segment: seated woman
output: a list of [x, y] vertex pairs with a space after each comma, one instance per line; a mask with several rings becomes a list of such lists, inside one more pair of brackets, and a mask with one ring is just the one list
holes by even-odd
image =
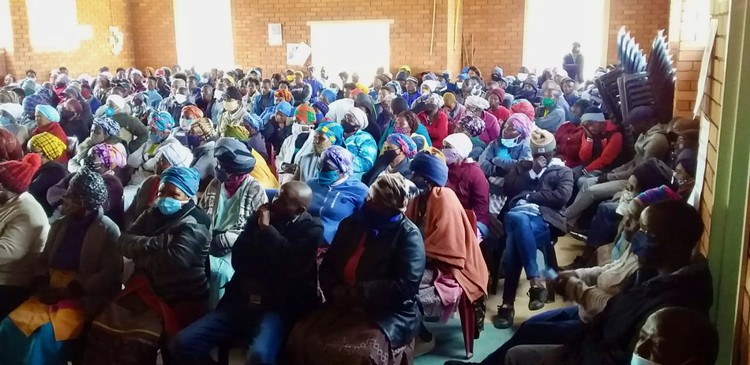
[[274, 109], [274, 112], [270, 120], [267, 122], [263, 132], [265, 139], [271, 143], [278, 155], [283, 143], [292, 133], [292, 127], [295, 123], [294, 110], [290, 103], [282, 101], [277, 103]]
[[467, 109], [467, 113], [481, 118], [485, 123], [485, 130], [479, 135], [479, 139], [488, 144], [501, 137], [502, 131], [502, 125], [493, 114], [487, 111], [490, 107], [489, 102], [483, 98], [475, 95], [471, 95], [466, 98], [465, 105]]
[[[19, 141], [9, 130], [5, 129], [5, 126], [0, 124], [0, 162], [4, 162], [6, 161], [13, 160], [20, 161], [23, 157], [23, 149]], [[2, 117], [4, 116], [0, 115], [0, 122], [3, 121]]]
[[223, 110], [217, 119], [217, 129], [222, 137], [226, 126], [237, 126], [242, 124], [242, 118], [246, 113], [246, 109], [244, 105], [242, 105], [242, 95], [238, 88], [234, 86], [228, 86], [222, 97], [222, 102]]
[[291, 181], [296, 173], [297, 167], [302, 156], [308, 154], [312, 149], [313, 141], [315, 134], [313, 131], [315, 120], [315, 114], [311, 107], [303, 103], [295, 112], [295, 120], [291, 130], [291, 135], [285, 139], [278, 153], [276, 160], [277, 169], [280, 183], [283, 184], [288, 181]]
[[339, 146], [331, 146], [322, 153], [320, 160], [318, 178], [307, 181], [313, 193], [313, 198], [309, 210], [311, 215], [320, 219], [323, 225], [325, 242], [331, 244], [341, 221], [348, 217], [361, 208], [367, 194], [367, 186], [351, 176], [353, 165], [353, 156], [348, 150]]
[[419, 328], [417, 293], [425, 265], [425, 248], [418, 228], [402, 213], [406, 207], [408, 188], [404, 178], [396, 174], [388, 174], [378, 178], [372, 186], [362, 211], [343, 221], [319, 269], [320, 285], [327, 300], [323, 308], [296, 325], [288, 341], [285, 353], [287, 363], [296, 365], [393, 364], [412, 364], [413, 340]]
[[[382, 153], [384, 144], [388, 136], [394, 133], [400, 133], [411, 137], [415, 134], [423, 136], [427, 141], [429, 146], [431, 146], [431, 142], [427, 128], [419, 120], [416, 114], [406, 108], [403, 112], [396, 114], [394, 119], [388, 126], [380, 138], [378, 145], [378, 150]], [[406, 102], [401, 98], [397, 98], [393, 100], [392, 107], [395, 112], [399, 106], [397, 104]]]
[[564, 161], [569, 168], [574, 168], [582, 165], [583, 163], [580, 156], [582, 140], [585, 131], [581, 125], [581, 118], [586, 110], [591, 106], [591, 102], [584, 99], [580, 99], [571, 106], [571, 120], [564, 123], [559, 127], [555, 134], [557, 147], [557, 157]]
[[269, 153], [267, 150], [265, 138], [261, 133], [264, 125], [260, 117], [251, 113], [243, 115], [242, 126], [248, 130], [250, 136], [247, 143], [251, 150], [257, 151], [262, 156], [264, 160], [269, 161]]
[[136, 270], [124, 289], [91, 326], [83, 364], [154, 364], [162, 336], [169, 337], [205, 314], [208, 308], [207, 254], [211, 239], [211, 219], [193, 203], [199, 184], [199, 175], [194, 169], [183, 167], [171, 167], [162, 172], [157, 207], [146, 210], [127, 231], [123, 232], [119, 240], [118, 247], [124, 256], [133, 260]]
[[54, 222], [49, 232], [47, 243], [35, 269], [37, 286], [32, 296], [12, 312], [0, 324], [0, 364], [65, 364], [70, 358], [69, 347], [108, 302], [119, 292], [121, 284], [122, 258], [117, 249], [117, 241], [120, 235], [117, 225], [103, 214], [101, 206], [107, 199], [107, 191], [101, 175], [88, 169], [82, 169], [72, 179], [62, 205], [63, 217]]
[[157, 202], [163, 172], [170, 167], [189, 167], [192, 159], [192, 154], [187, 148], [178, 143], [171, 143], [161, 148], [154, 157], [156, 161], [154, 168], [155, 174], [147, 177], [140, 186], [129, 209], [126, 210], [126, 227], [129, 227], [144, 212], [150, 208], [155, 207]]
[[193, 155], [193, 159], [190, 166], [199, 172], [201, 179], [201, 186], [204, 186], [214, 178], [214, 169], [216, 165], [214, 156], [215, 140], [215, 133], [210, 119], [206, 118], [201, 118], [191, 124], [189, 131], [187, 133], [187, 145], [192, 151]]
[[505, 180], [505, 191], [509, 197], [508, 204], [509, 210], [504, 219], [506, 242], [503, 263], [505, 278], [503, 293], [503, 303], [498, 309], [498, 314], [494, 325], [499, 328], [508, 328], [513, 325], [514, 313], [514, 304], [522, 267], [530, 283], [528, 309], [534, 311], [544, 307], [547, 297], [547, 291], [542, 282], [540, 271], [537, 265], [537, 248], [544, 253], [552, 241], [550, 230], [565, 232], [565, 206], [573, 191], [573, 173], [561, 160], [554, 158], [555, 144], [554, 134], [544, 130], [537, 130], [532, 133], [530, 141], [533, 163], [518, 164]]
[[215, 308], [224, 293], [223, 287], [231, 278], [234, 273], [231, 264], [231, 249], [240, 233], [244, 230], [249, 218], [256, 212], [259, 207], [267, 202], [268, 198], [262, 185], [254, 178], [250, 174], [255, 166], [256, 161], [245, 144], [235, 139], [224, 137], [217, 141], [215, 152], [215, 157], [218, 163], [216, 169], [216, 177], [207, 187], [202, 197], [198, 202], [198, 206], [212, 219], [212, 239], [210, 253], [211, 280], [210, 285], [210, 308]]
[[477, 137], [483, 132], [485, 127], [484, 122], [481, 118], [472, 115], [468, 115], [459, 120], [455, 126], [455, 133], [462, 133], [466, 135], [471, 139], [472, 147], [469, 157], [476, 161], [477, 161], [488, 145]]
[[65, 152], [57, 157], [56, 161], [64, 165], [68, 163], [69, 157], [67, 154], [67, 147], [68, 143], [67, 136], [60, 124], [60, 116], [56, 109], [49, 105], [37, 105], [35, 114], [36, 122], [36, 126], [29, 135], [32, 137], [47, 132], [56, 138], [65, 145]]
[[[448, 168], [441, 152], [430, 147], [427, 152], [419, 152], [410, 164], [413, 174], [411, 180], [419, 190], [419, 195], [410, 200], [406, 214], [420, 229], [424, 238], [425, 252], [430, 261], [422, 281], [419, 298], [426, 317], [440, 317], [442, 321], [447, 321], [454, 312], [463, 296], [476, 307], [483, 307], [483, 297], [487, 294], [488, 270], [481, 252], [475, 228], [453, 190], [444, 187], [448, 179]], [[418, 348], [417, 355], [431, 351], [434, 346], [434, 337], [422, 326], [419, 341], [427, 345], [423, 348]]]
[[[104, 181], [108, 193], [108, 197], [101, 207], [104, 215], [108, 217], [119, 226], [123, 224], [124, 214], [122, 197], [123, 191], [123, 186], [120, 180], [115, 174], [115, 169], [122, 167], [126, 165], [126, 158], [118, 148], [110, 144], [102, 143], [92, 147], [89, 151], [88, 156], [84, 163], [89, 169], [100, 174]], [[65, 178], [48, 190], [46, 197], [49, 204], [53, 207], [57, 208], [61, 204], [70, 184], [71, 180], [76, 174], [70, 174]]]
[[[255, 160], [255, 166], [250, 175], [260, 182], [265, 189], [279, 189], [279, 182], [266, 161], [259, 152], [253, 149], [249, 150]], [[229, 126], [225, 128], [224, 136], [238, 140], [250, 148], [248, 143], [250, 136], [248, 129], [243, 126]], [[218, 148], [218, 144], [214, 147], [214, 148]]]
[[400, 174], [408, 180], [411, 176], [410, 164], [411, 160], [417, 152], [417, 147], [414, 141], [405, 134], [393, 133], [386, 140], [383, 153], [377, 158], [372, 168], [362, 176], [362, 181], [369, 186], [380, 176], [384, 174]]
[[446, 186], [454, 191], [464, 209], [469, 209], [473, 211], [477, 220], [477, 227], [482, 237], [487, 237], [489, 233], [490, 222], [489, 211], [489, 184], [478, 164], [469, 156], [472, 146], [472, 142], [467, 135], [460, 133], [454, 133], [445, 138], [443, 142], [444, 147], [442, 151], [448, 166], [448, 180]]
[[488, 112], [495, 116], [499, 124], [502, 125], [507, 119], [511, 114], [509, 110], [503, 106], [503, 102], [505, 99], [505, 90], [499, 87], [491, 89], [487, 92], [486, 97], [489, 104]]
[[76, 172], [85, 165], [84, 161], [88, 158], [90, 149], [95, 145], [103, 143], [115, 146], [126, 158], [127, 156], [127, 151], [125, 146], [119, 137], [120, 131], [120, 125], [110, 117], [103, 116], [95, 118], [91, 130], [89, 137], [79, 143], [76, 149], [76, 155], [68, 162], [68, 170], [72, 173]]
[[443, 96], [444, 104], [443, 110], [446, 114], [448, 118], [448, 129], [449, 133], [453, 133], [459, 121], [463, 119], [466, 115], [466, 107], [457, 101], [455, 94], [450, 92], [446, 92]]
[[188, 140], [187, 136], [192, 124], [199, 119], [204, 117], [203, 113], [197, 106], [193, 105], [187, 105], [182, 108], [179, 120], [177, 124], [178, 128], [172, 128], [171, 136], [178, 140], [181, 144], [186, 145], [188, 144]]
[[313, 140], [313, 147], [310, 152], [300, 157], [299, 163], [294, 180], [305, 182], [310, 181], [318, 177], [319, 165], [319, 161], [324, 151], [331, 146], [344, 146], [343, 128], [337, 122], [325, 121], [320, 123], [315, 131], [315, 136]]
[[65, 178], [68, 172], [65, 166], [57, 161], [62, 154], [66, 153], [66, 147], [58, 138], [47, 132], [32, 136], [29, 143], [31, 153], [38, 153], [41, 157], [42, 165], [35, 174], [29, 187], [29, 193], [37, 199], [44, 209], [49, 218], [54, 211], [54, 207], [47, 201], [47, 194], [49, 189]]
[[442, 148], [442, 141], [448, 134], [448, 118], [445, 112], [442, 111], [443, 99], [440, 95], [432, 92], [425, 101], [424, 111], [423, 111], [417, 115], [420, 121], [427, 129], [432, 145], [439, 149]]
[[363, 174], [369, 170], [373, 165], [377, 156], [377, 146], [374, 139], [365, 129], [368, 124], [367, 115], [360, 109], [355, 107], [351, 109], [344, 115], [344, 119], [341, 124], [344, 130], [345, 146], [353, 156], [353, 170], [350, 175], [355, 179], [360, 180]]

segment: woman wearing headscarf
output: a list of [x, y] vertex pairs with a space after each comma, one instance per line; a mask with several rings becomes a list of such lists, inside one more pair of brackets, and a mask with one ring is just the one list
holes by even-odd
[[280, 150], [283, 143], [290, 134], [291, 136], [292, 127], [295, 123], [294, 110], [290, 103], [283, 101], [275, 106], [273, 114], [263, 131], [264, 136], [267, 141], [271, 142], [277, 154]]
[[528, 100], [522, 99], [516, 99], [513, 103], [511, 107], [511, 113], [521, 113], [526, 115], [530, 120], [534, 120], [536, 114], [534, 106]]
[[386, 130], [391, 121], [395, 118], [391, 105], [392, 101], [397, 97], [395, 93], [394, 94], [390, 88], [382, 87], [378, 92], [378, 102], [376, 106], [376, 110], [378, 111], [378, 117], [376, 122], [381, 131]]
[[454, 133], [444, 139], [444, 147], [442, 151], [448, 166], [448, 181], [446, 186], [454, 191], [462, 206], [473, 211], [476, 216], [478, 229], [483, 237], [487, 237], [489, 233], [490, 222], [489, 209], [489, 186], [488, 181], [480, 167], [470, 156], [473, 146], [471, 139], [465, 133]]
[[306, 181], [313, 192], [313, 198], [309, 210], [310, 214], [320, 219], [324, 229], [324, 238], [327, 243], [331, 243], [342, 220], [348, 217], [361, 208], [367, 194], [368, 187], [360, 181], [351, 177], [353, 160], [352, 154], [342, 146], [332, 146], [324, 151], [320, 159], [318, 178]]
[[453, 133], [458, 122], [466, 116], [466, 107], [457, 101], [456, 96], [452, 93], [448, 92], [443, 95], [444, 105], [443, 109], [446, 114], [448, 118], [448, 129], [449, 133]]
[[198, 171], [201, 178], [202, 186], [205, 186], [207, 179], [213, 179], [214, 175], [214, 170], [216, 163], [214, 156], [215, 140], [215, 133], [210, 119], [206, 118], [201, 118], [191, 124], [186, 137], [188, 146], [192, 151], [193, 155], [193, 159], [190, 166]]
[[479, 136], [480, 140], [488, 144], [499, 137], [502, 127], [495, 116], [491, 113], [487, 112], [490, 106], [488, 101], [483, 98], [478, 96], [471, 95], [466, 98], [465, 104], [468, 114], [477, 116], [485, 122], [485, 129]]
[[68, 170], [72, 173], [76, 172], [83, 167], [84, 162], [88, 155], [90, 149], [95, 145], [102, 143], [112, 145], [118, 149], [123, 155], [127, 157], [127, 151], [123, 142], [119, 137], [120, 133], [120, 125], [110, 117], [103, 116], [95, 118], [89, 137], [79, 143], [76, 149], [76, 155], [68, 162]]
[[137, 93], [133, 94], [131, 104], [132, 102], [131, 115], [146, 125], [148, 116], [151, 112], [153, 110], [149, 102], [149, 96], [144, 92], [142, 93]]
[[192, 124], [199, 119], [204, 117], [203, 112], [199, 108], [194, 105], [188, 105], [183, 107], [180, 116], [178, 124], [179, 128], [173, 128], [171, 135], [181, 143], [184, 145], [187, 145], [187, 134]]
[[94, 322], [89, 333], [83, 364], [152, 364], [163, 337], [169, 338], [207, 312], [209, 287], [206, 271], [207, 254], [211, 239], [211, 218], [193, 203], [199, 184], [199, 173], [193, 169], [185, 167], [172, 167], [165, 170], [162, 174], [156, 207], [146, 210], [131, 227], [122, 233], [117, 246], [124, 256], [133, 260], [136, 271], [126, 284], [124, 289]]
[[338, 123], [331, 121], [327, 121], [319, 124], [315, 132], [312, 148], [310, 152], [301, 156], [298, 165], [297, 171], [295, 175], [294, 180], [305, 182], [312, 180], [318, 177], [319, 167], [319, 161], [325, 150], [332, 146], [344, 146], [343, 128]]
[[358, 94], [355, 98], [354, 106], [364, 111], [366, 115], [368, 120], [368, 124], [364, 129], [364, 131], [369, 133], [377, 142], [381, 137], [381, 129], [377, 123], [378, 119], [378, 115], [374, 104], [371, 98], [367, 94], [363, 93], [362, 94]]
[[68, 142], [66, 133], [60, 125], [60, 116], [56, 109], [49, 105], [38, 105], [36, 108], [36, 112], [35, 116], [36, 120], [36, 128], [34, 128], [31, 134], [32, 137], [39, 134], [47, 132], [57, 138], [65, 147], [64, 151], [55, 159], [62, 164], [66, 164], [69, 159], [67, 153], [67, 144]]
[[440, 95], [433, 93], [426, 98], [425, 103], [424, 110], [417, 115], [421, 123], [426, 126], [432, 145], [438, 148], [442, 148], [442, 141], [448, 134], [448, 119], [446, 114], [441, 109], [443, 105], [443, 99]]
[[454, 133], [462, 133], [466, 135], [471, 139], [472, 145], [472, 149], [469, 155], [473, 160], [477, 161], [488, 145], [477, 137], [484, 131], [484, 121], [479, 117], [472, 115], [467, 115], [457, 122]]
[[146, 125], [136, 118], [131, 115], [131, 110], [122, 96], [115, 94], [108, 96], [105, 106], [104, 115], [111, 118], [120, 125], [120, 138], [127, 143], [127, 149], [128, 153], [133, 153], [145, 145], [149, 138], [149, 130]]
[[47, 193], [50, 188], [64, 179], [68, 172], [65, 166], [58, 162], [59, 156], [65, 153], [66, 146], [47, 131], [32, 137], [29, 142], [30, 152], [40, 154], [42, 165], [36, 172], [29, 187], [29, 193], [37, 199], [44, 209], [48, 217], [52, 215], [54, 209], [48, 202], [46, 197]]
[[307, 104], [303, 104], [296, 108], [294, 122], [291, 127], [291, 135], [285, 139], [279, 151], [276, 161], [276, 165], [279, 177], [279, 181], [282, 185], [286, 182], [292, 180], [296, 173], [301, 157], [308, 154], [312, 151], [313, 141], [315, 134], [313, 130], [315, 121], [315, 114], [313, 109]]
[[[80, 119], [87, 128], [87, 132], [91, 126], [94, 118], [91, 106], [83, 96], [81, 92], [80, 85], [74, 84], [67, 87], [64, 91], [64, 96], [65, 100], [71, 99], [75, 99], [80, 103], [81, 107], [81, 111], [79, 115]], [[80, 142], [84, 139], [79, 139]]]
[[510, 111], [502, 105], [505, 98], [505, 90], [499, 87], [490, 90], [486, 95], [487, 99], [489, 103], [489, 107], [488, 111], [498, 120], [498, 123], [503, 124], [507, 119], [510, 115]]
[[80, 102], [77, 99], [71, 98], [61, 102], [58, 106], [60, 117], [60, 125], [68, 137], [75, 137], [78, 141], [82, 141], [87, 138], [90, 132], [91, 126], [87, 126], [81, 117], [82, 109]]
[[268, 162], [269, 158], [265, 139], [262, 133], [264, 125], [260, 117], [252, 113], [248, 113], [243, 116], [243, 122], [242, 127], [248, 130], [249, 136], [247, 143], [250, 149], [256, 151]]
[[410, 364], [413, 358], [413, 340], [419, 328], [418, 304], [416, 298], [425, 263], [425, 250], [419, 230], [403, 213], [408, 197], [407, 182], [400, 175], [384, 175], [377, 179], [370, 189], [363, 209], [342, 221], [319, 270], [320, 286], [327, 300], [323, 307], [295, 326], [286, 345], [286, 363], [299, 365], [334, 364]]
[[116, 224], [102, 214], [101, 205], [107, 200], [107, 191], [100, 174], [83, 168], [74, 176], [63, 200], [63, 216], [52, 224], [45, 247], [34, 269], [38, 285], [31, 297], [13, 311], [0, 324], [0, 362], [7, 364], [58, 364], [67, 362], [72, 341], [78, 338], [84, 329], [99, 313], [105, 304], [115, 297], [121, 285], [122, 258], [116, 247], [120, 232]]
[[345, 145], [348, 150], [354, 155], [352, 177], [359, 181], [364, 173], [371, 169], [377, 156], [377, 144], [371, 135], [364, 130], [368, 124], [367, 115], [360, 109], [355, 107], [349, 110], [345, 115], [342, 125], [344, 131]]
[[382, 135], [378, 144], [379, 150], [382, 153], [384, 143], [389, 135], [395, 133], [400, 133], [409, 136], [416, 134], [423, 136], [431, 147], [430, 138], [426, 127], [419, 120], [416, 114], [410, 111], [405, 105], [405, 100], [402, 98], [397, 98], [393, 100], [391, 107], [394, 113], [394, 118], [389, 124]]
[[[561, 99], [562, 92], [558, 84], [551, 80], [544, 82], [542, 94], [543, 96], [541, 106], [537, 108], [535, 123], [539, 128], [546, 130], [554, 134], [557, 130], [568, 118], [569, 110], [565, 109], [566, 105], [569, 109], [569, 107], [562, 97]], [[558, 100], [563, 99], [564, 106], [561, 106]]]
[[295, 100], [292, 93], [287, 89], [280, 89], [276, 91], [275, 90], [274, 97], [275, 103], [277, 106], [280, 102], [285, 101], [289, 103], [294, 106], [295, 102]]
[[[445, 188], [448, 178], [448, 168], [441, 152], [433, 147], [424, 152], [417, 153], [410, 166], [413, 172], [412, 180], [419, 190], [419, 195], [410, 200], [406, 214], [419, 228], [424, 238], [425, 252], [431, 263], [427, 268], [421, 282], [428, 285], [428, 290], [420, 290], [419, 299], [426, 316], [439, 316], [444, 321], [448, 319], [458, 304], [460, 298], [464, 296], [475, 306], [483, 307], [482, 299], [487, 293], [486, 289], [489, 278], [488, 271], [480, 249], [477, 234], [464, 208], [453, 190]], [[417, 346], [417, 354], [429, 352], [434, 345], [434, 338], [422, 324]]]
[[411, 173], [410, 164], [411, 160], [417, 152], [417, 147], [414, 141], [406, 134], [395, 133], [388, 136], [385, 143], [383, 152], [376, 160], [372, 168], [362, 176], [362, 181], [370, 187], [378, 177], [384, 174], [399, 174], [408, 179], [411, 177]]
[[215, 308], [224, 293], [224, 287], [229, 281], [234, 273], [231, 264], [231, 250], [238, 236], [244, 229], [249, 219], [261, 205], [267, 203], [268, 199], [263, 186], [254, 178], [250, 174], [255, 166], [256, 161], [247, 146], [238, 140], [224, 137], [217, 140], [214, 155], [218, 163], [216, 167], [215, 178], [207, 187], [198, 204], [212, 220], [212, 238], [210, 252], [210, 266], [211, 270], [210, 297], [209, 301], [211, 308]]
[[103, 72], [99, 74], [94, 87], [94, 97], [98, 99], [102, 104], [106, 104], [107, 98], [110, 96], [111, 88], [112, 75], [108, 72]]
[[7, 130], [3, 127], [0, 127], [0, 162], [12, 160], [20, 161], [23, 157], [23, 150], [21, 144], [15, 136], [11, 132]]

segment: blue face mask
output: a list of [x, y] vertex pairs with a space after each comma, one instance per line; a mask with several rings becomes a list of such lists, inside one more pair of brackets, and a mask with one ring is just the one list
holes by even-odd
[[112, 107], [110, 106], [106, 108], [104, 113], [105, 113], [106, 116], [111, 117], [115, 114], [115, 109]]
[[334, 183], [339, 179], [338, 173], [339, 172], [334, 170], [332, 171], [320, 171], [318, 176], [318, 180], [321, 185], [324, 186], [330, 186]]
[[167, 197], [157, 199], [157, 207], [162, 214], [167, 215], [172, 215], [178, 212], [183, 206], [183, 202], [173, 198]]
[[634, 353], [631, 359], [630, 365], [660, 365], [659, 363], [646, 359]]
[[654, 239], [642, 231], [636, 231], [631, 240], [631, 252], [641, 258], [646, 258], [650, 255], [652, 255], [656, 246]]
[[11, 124], [11, 122], [9, 118], [7, 117], [0, 117], [0, 126], [7, 126]]
[[517, 146], [518, 144], [518, 138], [507, 139], [503, 138], [502, 140], [501, 138], [501, 144], [506, 147], [509, 148], [513, 148]]

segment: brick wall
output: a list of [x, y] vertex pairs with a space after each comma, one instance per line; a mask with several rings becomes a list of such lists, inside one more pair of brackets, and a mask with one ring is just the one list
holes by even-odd
[[[101, 66], [107, 65], [111, 67], [126, 66], [132, 65], [135, 59], [133, 48], [134, 40], [130, 18], [128, 14], [128, 0], [97, 1], [85, 0], [77, 0], [78, 23], [82, 25], [88, 25], [92, 27], [93, 35], [91, 39], [80, 42], [80, 46], [76, 49], [68, 52], [43, 52], [33, 50], [30, 43], [27, 8], [25, 0], [10, 0], [10, 7], [13, 31], [14, 50], [9, 50], [6, 56], [6, 64], [8, 72], [18, 77], [23, 75], [26, 69], [32, 68], [36, 70], [39, 78], [46, 79], [50, 70], [63, 66], [67, 67], [73, 75], [84, 73], [95, 74]], [[108, 41], [110, 25], [118, 26], [124, 34], [124, 47], [122, 53], [116, 56], [112, 54]], [[54, 28], [50, 26], [50, 32], [55, 32]]]
[[[134, 48], [135, 56], [135, 63], [138, 68], [172, 66], [177, 62], [173, 0], [128, 0], [131, 5], [130, 19], [135, 40]], [[200, 14], [195, 15], [196, 26], [205, 27], [206, 31], [210, 31], [210, 20], [200, 18]], [[197, 43], [195, 47], [201, 47]]]
[[676, 88], [674, 110], [676, 116], [691, 116], [694, 108], [701, 63], [706, 43], [696, 31], [695, 20], [698, 16], [707, 17], [711, 14], [702, 14], [704, 10], [701, 6], [704, 0], [672, 0], [670, 12], [669, 45], [677, 71], [676, 78]]
[[507, 73], [514, 74], [522, 64], [523, 51], [522, 53], [523, 40], [525, 0], [464, 0], [463, 5], [463, 15], [464, 61], [466, 65], [474, 63], [480, 70], [488, 74], [495, 65], [501, 65]]
[[609, 38], [608, 45], [608, 63], [616, 63], [617, 59], [616, 56], [617, 34], [620, 28], [624, 25], [631, 34], [641, 46], [646, 54], [650, 53], [651, 44], [658, 30], [663, 29], [667, 30], [670, 18], [670, 0], [610, 0]]

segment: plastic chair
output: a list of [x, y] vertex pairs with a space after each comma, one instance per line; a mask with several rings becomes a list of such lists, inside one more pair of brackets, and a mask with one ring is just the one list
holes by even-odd
[[[474, 310], [474, 306], [464, 292], [459, 300], [459, 306], [458, 308], [464, 342], [465, 346], [466, 358], [469, 359], [473, 356], [474, 340], [479, 337], [477, 333], [475, 337], [476, 329], [476, 314]], [[473, 231], [476, 232], [477, 228], [477, 220], [476, 215], [473, 210], [465, 209], [465, 211], [471, 223]]]

